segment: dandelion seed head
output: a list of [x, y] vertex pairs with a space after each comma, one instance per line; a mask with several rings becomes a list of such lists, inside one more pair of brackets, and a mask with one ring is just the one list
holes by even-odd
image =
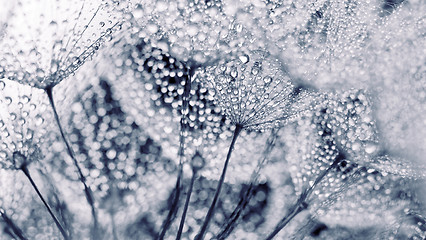
[[30, 86], [25, 86], [10, 80], [2, 80], [0, 83], [0, 133], [0, 154], [2, 167], [19, 169], [25, 162], [38, 161], [41, 157], [41, 148], [45, 140], [47, 131], [45, 127], [47, 123], [46, 119], [50, 119], [51, 115], [47, 110], [48, 104], [47, 98], [43, 92], [44, 91], [32, 89]]
[[111, 38], [112, 34], [120, 28], [119, 17], [113, 14], [113, 6], [103, 1], [92, 1], [84, 3], [80, 1], [60, 1], [44, 0], [34, 1], [20, 0], [18, 8], [14, 9], [13, 13], [9, 20], [9, 27], [1, 43], [0, 76], [39, 88], [45, 88], [54, 86], [73, 73], [96, 53], [103, 44]]
[[217, 65], [207, 68], [200, 73], [199, 77], [208, 84], [209, 89], [214, 95], [215, 100], [232, 122], [246, 128], [257, 130], [280, 126], [293, 119], [297, 118], [312, 107], [311, 98], [314, 94], [295, 85], [290, 77], [278, 60], [271, 57], [264, 51], [254, 51], [247, 55], [243, 55], [231, 61], [227, 61]]

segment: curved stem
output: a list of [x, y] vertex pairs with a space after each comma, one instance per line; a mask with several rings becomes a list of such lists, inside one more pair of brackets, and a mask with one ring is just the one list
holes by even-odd
[[95, 234], [97, 234], [98, 228], [98, 222], [96, 210], [94, 204], [94, 199], [93, 194], [86, 182], [86, 179], [82, 172], [82, 171], [75, 157], [75, 154], [71, 146], [66, 138], [65, 133], [62, 127], [56, 108], [54, 102], [53, 96], [52, 87], [48, 87], [44, 90], [48, 96], [50, 104], [53, 110], [54, 116], [63, 140], [65, 144], [68, 154], [71, 158], [77, 170], [79, 177], [80, 182], [84, 185], [84, 190], [86, 198], [91, 208], [91, 213], [93, 218]]
[[219, 182], [211, 205], [209, 209], [203, 224], [199, 233], [196, 237], [195, 240], [202, 240], [204, 237], [206, 230], [207, 232], [208, 226], [210, 221], [213, 216], [217, 200], [218, 200], [219, 196], [225, 177], [228, 164], [236, 141], [242, 129], [242, 126], [237, 124], [235, 129], [234, 132], [232, 141], [228, 151], [227, 157], [225, 162]]
[[274, 238], [295, 216], [308, 207], [306, 201], [311, 193], [312, 193], [314, 189], [332, 169], [337, 166], [337, 165], [340, 161], [344, 159], [344, 155], [343, 154], [339, 154], [331, 165], [325, 170], [319, 174], [312, 185], [304, 191], [302, 193], [294, 206], [290, 208], [290, 210], [288, 214], [280, 220], [280, 221], [276, 226], [272, 233], [270, 233], [266, 239], [266, 240], [270, 240]]
[[191, 179], [190, 185], [188, 191], [184, 207], [180, 223], [177, 235], [176, 240], [180, 240], [181, 238], [182, 233], [185, 221], [186, 215], [188, 209], [191, 196], [193, 189], [194, 182], [197, 177], [198, 176], [197, 171], [193, 171], [193, 175]]
[[45, 206], [55, 223], [58, 228], [63, 236], [65, 240], [68, 240], [69, 238], [66, 232], [55, 215], [54, 214], [47, 202], [45, 200], [34, 181], [33, 180], [26, 166], [22, 166], [21, 169], [26, 176], [29, 180], [31, 184], [35, 190], [37, 194]]
[[24, 235], [22, 230], [15, 224], [11, 218], [9, 218], [3, 209], [3, 208], [0, 207], [0, 214], [3, 220], [7, 225], [7, 226], [11, 228], [14, 234], [13, 234], [9, 232], [9, 236], [10, 235], [14, 238], [16, 237], [20, 239], [21, 240], [27, 240], [27, 239]]

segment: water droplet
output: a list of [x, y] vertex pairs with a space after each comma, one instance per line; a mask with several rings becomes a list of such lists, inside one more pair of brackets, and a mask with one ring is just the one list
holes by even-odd
[[99, 23], [101, 27], [104, 27], [105, 26], [105, 22], [102, 21]]
[[7, 155], [6, 151], [2, 150], [1, 152], [0, 150], [0, 158], [4, 159], [8, 156]]
[[12, 98], [10, 97], [5, 97], [5, 101], [7, 105], [10, 105], [12, 102]]
[[241, 55], [240, 57], [239, 55], [239, 59], [243, 65], [244, 64], [245, 64], [249, 62], [249, 56], [247, 55]]
[[237, 78], [238, 76], [238, 70], [235, 68], [233, 68], [230, 73], [230, 74], [233, 78]]
[[44, 70], [40, 68], [37, 68], [36, 73], [37, 77], [42, 78], [44, 78], [45, 74]]
[[192, 37], [197, 35], [198, 31], [198, 27], [195, 25], [191, 25], [189, 26], [188, 26], [187, 30], [186, 30], [189, 36], [193, 36]]
[[30, 99], [27, 95], [23, 95], [22, 98], [22, 103], [25, 104], [29, 102], [30, 100]]
[[272, 82], [272, 78], [270, 76], [266, 76], [266, 78], [265, 76], [263, 80], [265, 84], [268, 84]]
[[243, 28], [243, 25], [241, 24], [237, 24], [236, 26], [236, 30], [237, 32], [241, 32]]
[[26, 120], [24, 118], [20, 118], [19, 120], [18, 118], [18, 124], [22, 126], [26, 123]]
[[139, 19], [143, 17], [144, 13], [143, 8], [141, 4], [138, 4], [134, 11], [133, 12], [133, 16], [137, 19]]
[[152, 34], [156, 33], [158, 30], [158, 26], [154, 24], [148, 24], [147, 27], [148, 32]]
[[37, 115], [35, 118], [35, 122], [36, 126], [40, 126], [44, 121], [44, 120], [41, 115]]
[[5, 83], [2, 81], [0, 81], [0, 90], [4, 90], [5, 87]]
[[373, 143], [368, 143], [365, 147], [365, 152], [368, 154], [372, 154], [376, 152], [377, 148], [377, 144]]
[[10, 119], [13, 120], [11, 121], [16, 120], [17, 116], [15, 113], [10, 113]]
[[259, 72], [259, 68], [255, 66], [251, 69], [253, 70], [250, 72], [254, 75], [257, 75]]

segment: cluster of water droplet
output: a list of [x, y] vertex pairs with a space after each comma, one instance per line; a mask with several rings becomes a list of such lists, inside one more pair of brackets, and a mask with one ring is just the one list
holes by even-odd
[[[169, 107], [175, 115], [180, 115], [180, 111], [182, 107], [182, 100], [187, 79], [194, 80], [193, 71], [173, 57], [159, 49], [153, 47], [143, 42], [136, 46], [135, 52], [132, 52], [131, 57], [133, 63], [132, 67], [137, 71], [144, 72], [150, 75], [148, 79], [141, 79], [140, 81], [145, 84], [145, 89], [149, 94], [157, 107]], [[209, 91], [198, 82], [192, 81], [189, 97], [188, 111], [187, 116], [189, 136], [188, 143], [203, 141], [214, 143], [217, 137], [229, 128], [230, 123], [221, 112], [220, 107], [216, 106], [213, 101], [213, 97]]]
[[243, 29], [243, 25], [239, 23], [231, 16], [227, 16], [223, 9], [223, 3], [220, 1], [190, 1], [186, 0], [172, 1], [165, 0], [163, 1], [142, 1], [136, 5], [132, 12], [132, 16], [136, 23], [138, 33], [136, 37], [140, 37], [149, 39], [164, 50], [169, 52], [175, 57], [184, 62], [188, 62], [193, 67], [205, 64], [209, 64], [227, 56], [231, 52], [237, 51], [241, 48], [247, 49], [248, 45], [259, 44], [253, 40], [253, 36], [248, 33]]
[[42, 156], [39, 149], [44, 141], [46, 132], [47, 132], [45, 119], [49, 119], [51, 116], [47, 109], [48, 103], [43, 91], [32, 89], [28, 86], [24, 86], [18, 83], [3, 79], [0, 83], [0, 138], [0, 163], [3, 168], [12, 168], [19, 169], [23, 164], [27, 164], [33, 161], [39, 161]]
[[315, 102], [307, 98], [315, 94], [308, 94], [307, 91], [295, 85], [289, 75], [283, 70], [283, 66], [275, 59], [269, 56], [266, 52], [260, 51], [256, 51], [246, 55], [242, 55], [237, 59], [206, 68], [197, 78], [202, 82], [206, 82], [209, 88], [214, 94], [215, 101], [222, 107], [222, 109], [232, 122], [246, 128], [256, 130], [279, 126], [311, 109]]
[[[20, 0], [18, 8], [14, 9], [8, 23], [8, 30], [0, 44], [1, 57], [0, 62], [0, 78], [6, 78], [40, 88], [56, 85], [78, 69], [81, 65], [92, 57], [106, 41], [111, 39], [113, 34], [120, 28], [120, 16], [112, 13], [114, 6], [103, 1], [92, 1], [85, 3], [78, 1], [69, 2], [46, 0], [34, 1]], [[45, 8], [51, 8], [48, 12]]]
[[[315, 185], [312, 194], [306, 201], [313, 216], [329, 226], [343, 226], [351, 228], [369, 228], [373, 226], [383, 230], [389, 224], [393, 223], [402, 216], [404, 208], [418, 208], [412, 205], [414, 189], [406, 187], [413, 181], [400, 177], [400, 174], [392, 174], [379, 167], [373, 169], [370, 164], [380, 152], [379, 145], [370, 143], [377, 137], [374, 128], [374, 122], [370, 116], [371, 109], [362, 91], [348, 91], [329, 99], [327, 104], [306, 118], [298, 121], [295, 129], [288, 128], [282, 137], [288, 152], [286, 158], [290, 165], [290, 172], [297, 192], [301, 193], [310, 187]], [[327, 173], [320, 182], [316, 182], [323, 172]], [[337, 161], [337, 165], [330, 169], [331, 164]]]

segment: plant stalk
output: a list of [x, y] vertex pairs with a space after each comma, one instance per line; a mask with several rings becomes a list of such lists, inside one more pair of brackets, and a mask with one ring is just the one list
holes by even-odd
[[163, 223], [161, 232], [159, 234], [156, 239], [161, 240], [163, 239], [173, 220], [175, 216], [179, 206], [178, 205], [180, 197], [181, 189], [181, 181], [183, 173], [183, 160], [185, 153], [184, 154], [185, 146], [185, 141], [188, 123], [187, 125], [187, 117], [189, 109], [189, 100], [191, 87], [192, 79], [194, 72], [191, 68], [188, 71], [188, 76], [185, 80], [184, 92], [182, 98], [182, 108], [180, 124], [181, 129], [180, 133], [179, 142], [179, 153], [178, 151], [179, 159], [179, 165], [178, 174], [176, 182], [174, 194], [171, 207], [167, 216]]
[[110, 215], [112, 228], [113, 239], [116, 240], [118, 240], [118, 234], [117, 236], [116, 226], [114, 218], [114, 214], [115, 215], [113, 211], [110, 211]]
[[343, 155], [339, 154], [334, 161], [326, 170], [319, 174], [312, 185], [304, 191], [302, 193], [294, 206], [290, 208], [290, 210], [288, 214], [280, 220], [280, 221], [276, 226], [272, 233], [271, 232], [265, 240], [270, 240], [274, 238], [290, 221], [302, 211], [306, 209], [307, 209], [308, 205], [306, 201], [311, 193], [312, 193], [314, 189], [332, 169], [337, 166], [337, 165], [340, 161], [344, 159]]
[[24, 235], [22, 230], [14, 223], [12, 219], [10, 219], [2, 208], [0, 208], [0, 214], [3, 220], [7, 225], [7, 226], [11, 228], [13, 232], [13, 234], [9, 232], [9, 235], [14, 238], [15, 236], [21, 240], [28, 240]]
[[236, 141], [242, 129], [241, 125], [237, 124], [235, 130], [234, 129], [233, 139], [232, 139], [224, 165], [220, 179], [211, 205], [209, 209], [203, 224], [200, 231], [196, 237], [195, 240], [202, 240], [208, 228], [210, 221], [213, 216], [215, 208], [225, 177], [228, 164], [234, 147]]
[[77, 160], [76, 159], [75, 154], [72, 148], [65, 135], [65, 133], [63, 129], [55, 106], [53, 96], [52, 87], [48, 87], [44, 90], [48, 96], [50, 104], [53, 110], [54, 116], [63, 140], [65, 144], [68, 154], [71, 158], [77, 170], [79, 177], [80, 182], [84, 185], [84, 190], [87, 202], [88, 202], [91, 208], [91, 213], [93, 218], [94, 224], [94, 229], [97, 234], [98, 230], [98, 222], [96, 210], [94, 204], [94, 199], [93, 194], [86, 182], [86, 179], [82, 172]]
[[69, 240], [69, 238], [66, 232], [55, 215], [46, 201], [39, 190], [37, 186], [33, 180], [29, 172], [28, 168], [25, 165], [20, 168], [29, 180], [34, 189], [41, 200], [45, 206], [55, 223], [58, 228], [63, 236], [65, 240]]
[[177, 235], [176, 240], [180, 240], [181, 238], [182, 233], [185, 221], [186, 216], [190, 201], [191, 195], [193, 190], [193, 186], [196, 178], [198, 177], [198, 175], [197, 171], [193, 171], [193, 176], [192, 176], [186, 199], [182, 215], [178, 231]]
[[219, 240], [223, 240], [227, 238], [231, 234], [235, 227], [235, 226], [242, 216], [244, 211], [251, 199], [253, 195], [254, 191], [254, 187], [258, 180], [259, 172], [260, 174], [261, 169], [268, 160], [269, 155], [275, 146], [275, 141], [278, 135], [279, 129], [277, 130], [273, 129], [266, 143], [266, 147], [264, 151], [261, 159], [259, 159], [258, 164], [255, 170], [253, 171], [250, 182], [246, 191], [241, 198], [239, 202], [232, 213], [227, 222], [222, 228], [215, 238], [215, 239]]

